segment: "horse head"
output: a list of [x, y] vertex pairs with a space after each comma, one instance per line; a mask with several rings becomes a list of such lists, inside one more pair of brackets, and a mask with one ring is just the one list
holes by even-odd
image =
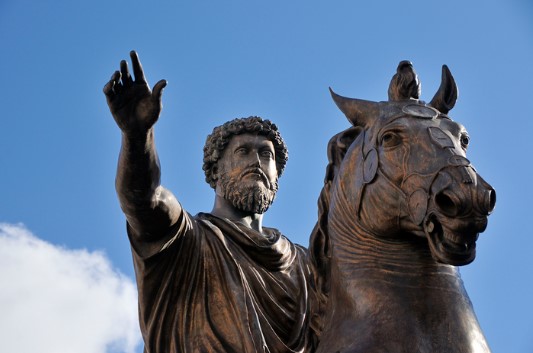
[[393, 241], [402, 236], [411, 235], [426, 238], [433, 258], [439, 262], [454, 265], [466, 265], [475, 259], [478, 235], [485, 230], [488, 216], [494, 207], [496, 198], [494, 189], [484, 181], [466, 157], [466, 153], [470, 140], [466, 129], [447, 115], [455, 104], [458, 90], [452, 75], [445, 65], [442, 70], [442, 80], [439, 90], [429, 104], [419, 100], [420, 84], [411, 63], [403, 60], [389, 86], [389, 100], [385, 102], [375, 102], [343, 97], [330, 90], [334, 101], [353, 126], [337, 135], [330, 141], [328, 174], [333, 183], [335, 190], [330, 201], [330, 213], [337, 218], [328, 222], [337, 226], [358, 230], [367, 234]]
[[352, 353], [397, 351], [408, 352], [490, 352], [456, 267], [467, 264], [475, 259], [478, 235], [486, 229], [488, 216], [495, 206], [495, 191], [476, 171], [466, 156], [470, 139], [465, 128], [447, 115], [457, 100], [457, 88], [448, 67], [443, 66], [441, 87], [428, 105], [420, 99], [420, 82], [410, 62], [400, 62], [389, 88], [389, 101], [375, 102], [343, 97], [331, 91], [334, 101], [351, 123], [351, 127], [333, 137], [328, 144], [328, 164], [325, 181], [319, 200], [319, 218], [310, 240], [310, 252], [315, 269], [318, 300], [315, 324], [319, 339], [317, 353], [336, 352]]

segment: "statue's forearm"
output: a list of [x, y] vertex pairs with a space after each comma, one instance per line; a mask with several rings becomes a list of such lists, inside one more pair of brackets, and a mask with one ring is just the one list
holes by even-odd
[[155, 147], [153, 131], [151, 128], [147, 133], [133, 137], [123, 133], [116, 180], [116, 188], [122, 208], [126, 211], [133, 210], [137, 208], [141, 208], [150, 207], [152, 202], [155, 191], [160, 184], [160, 169], [158, 157]]
[[155, 146], [153, 130], [151, 129], [145, 134], [133, 137], [123, 133], [116, 180], [116, 188], [121, 206], [131, 226], [139, 232], [163, 232], [169, 227], [173, 225], [178, 218], [181, 211], [179, 204], [172, 194], [160, 185], [160, 166]]

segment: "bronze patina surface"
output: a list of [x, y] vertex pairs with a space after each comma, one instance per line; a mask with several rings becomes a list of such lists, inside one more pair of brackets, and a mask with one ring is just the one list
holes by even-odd
[[388, 102], [375, 102], [342, 97], [331, 91], [334, 101], [353, 126], [331, 138], [328, 148], [328, 163], [324, 187], [319, 198], [319, 219], [311, 237], [311, 252], [318, 271], [317, 281], [321, 294], [322, 331], [317, 352], [323, 353], [342, 352], [362, 353], [383, 352], [490, 352], [456, 267], [474, 261], [478, 235], [485, 230], [488, 216], [495, 206], [495, 191], [476, 171], [466, 157], [469, 138], [466, 129], [447, 115], [456, 103], [458, 89], [448, 68], [443, 66], [442, 83], [435, 97], [427, 104], [419, 100], [420, 86], [417, 76], [410, 62], [405, 61], [400, 63], [390, 85]]
[[121, 62], [120, 71], [116, 71], [104, 88], [109, 108], [122, 133], [122, 143], [116, 181], [116, 187], [121, 206], [127, 218], [127, 229], [132, 248], [139, 296], [140, 325], [145, 345], [145, 352], [156, 353], [215, 352], [308, 352], [314, 344], [310, 324], [312, 297], [310, 265], [306, 249], [292, 243], [276, 229], [262, 226], [263, 215], [273, 200], [277, 190], [277, 183], [287, 160], [287, 149], [275, 125], [258, 117], [236, 119], [214, 129], [204, 147], [204, 169], [207, 181], [215, 191], [213, 211], [192, 216], [187, 213], [171, 192], [160, 185], [160, 168], [154, 141], [154, 126], [161, 112], [161, 95], [167, 81], [161, 80], [150, 90], [136, 52], [131, 52], [134, 77], [130, 74], [126, 61]]
[[429, 104], [420, 100], [420, 83], [410, 61], [401, 62], [390, 84], [388, 102], [375, 102], [343, 97], [331, 92], [333, 99], [353, 126], [335, 135], [329, 142], [325, 183], [319, 198], [319, 218], [311, 236], [309, 251], [292, 243], [276, 229], [263, 226], [263, 216], [275, 198], [278, 182], [288, 157], [286, 146], [275, 124], [258, 117], [234, 119], [214, 129], [204, 148], [204, 169], [207, 181], [216, 192], [212, 212], [189, 215], [171, 192], [160, 184], [160, 168], [154, 141], [154, 126], [162, 110], [161, 95], [167, 81], [161, 80], [150, 90], [136, 52], [131, 52], [133, 78], [124, 60], [104, 88], [109, 108], [123, 135], [116, 182], [120, 204], [126, 216], [138, 287], [140, 324], [147, 353], [192, 352], [314, 352], [325, 353], [422, 352], [490, 352], [457, 269], [475, 260], [477, 236], [484, 231], [496, 200], [495, 191], [476, 171], [466, 157], [469, 139], [466, 129], [447, 115], [457, 100], [457, 86], [448, 68], [443, 66], [441, 87]]

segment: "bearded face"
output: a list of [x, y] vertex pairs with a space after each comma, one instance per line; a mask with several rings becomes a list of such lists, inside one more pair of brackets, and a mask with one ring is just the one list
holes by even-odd
[[278, 188], [278, 178], [275, 160], [275, 152], [272, 142], [264, 136], [249, 133], [233, 136], [217, 164], [218, 171], [217, 192], [234, 206], [238, 210], [250, 213], [263, 214], [273, 202]]
[[273, 202], [278, 188], [277, 180], [269, 182], [265, 174], [259, 168], [250, 168], [237, 175], [233, 175], [230, 173], [225, 173], [220, 176], [220, 186], [223, 193], [223, 197], [231, 203], [236, 209], [246, 212], [260, 214], [265, 213]]

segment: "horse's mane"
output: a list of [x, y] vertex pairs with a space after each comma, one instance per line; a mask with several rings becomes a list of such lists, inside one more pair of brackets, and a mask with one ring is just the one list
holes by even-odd
[[314, 277], [318, 300], [318, 307], [315, 313], [315, 318], [313, 321], [317, 327], [314, 327], [315, 331], [320, 333], [322, 328], [322, 323], [320, 318], [324, 318], [325, 310], [330, 290], [330, 271], [331, 249], [330, 238], [328, 232], [328, 218], [330, 203], [330, 193], [331, 187], [345, 156], [347, 150], [362, 130], [362, 127], [351, 127], [333, 136], [329, 141], [327, 151], [328, 159], [328, 163], [323, 187], [318, 198], [318, 219], [311, 234], [309, 249], [311, 261], [315, 268], [315, 272]]

